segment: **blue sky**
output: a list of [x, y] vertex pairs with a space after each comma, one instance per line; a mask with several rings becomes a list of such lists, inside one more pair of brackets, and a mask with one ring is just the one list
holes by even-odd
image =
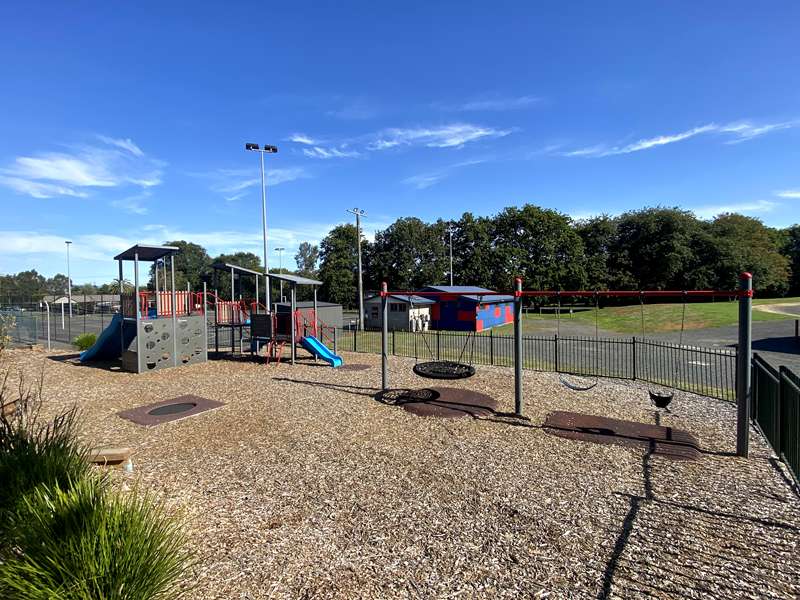
[[800, 221], [800, 72], [797, 38], [800, 4], [794, 2], [544, 3], [522, 2], [7, 2], [0, 5], [0, 192], [0, 273], [34, 268], [47, 275], [65, 271], [64, 239], [71, 239], [73, 280], [103, 282], [115, 277], [114, 253], [133, 243], [182, 238], [202, 243], [211, 252], [246, 250], [261, 253], [258, 156], [244, 151], [245, 141], [279, 145], [279, 154], [267, 157], [270, 248], [285, 246], [285, 265], [300, 241], [317, 241], [354, 206], [367, 210], [367, 234], [402, 216], [457, 218], [464, 210], [486, 215], [527, 201], [580, 217], [657, 205], [680, 205], [705, 218], [734, 209], [779, 227]]

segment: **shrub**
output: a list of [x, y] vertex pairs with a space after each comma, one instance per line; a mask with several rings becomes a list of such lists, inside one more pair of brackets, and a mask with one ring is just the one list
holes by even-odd
[[134, 492], [123, 495], [110, 492], [101, 480], [91, 476], [73, 484], [66, 492], [58, 487], [40, 486], [25, 498], [12, 517], [12, 528], [20, 534], [15, 541], [19, 551], [0, 562], [0, 597], [24, 600], [67, 599], [74, 600], [141, 600], [178, 598], [182, 593], [177, 581], [192, 556], [184, 550], [184, 538], [178, 523], [164, 514], [146, 495]]
[[23, 380], [15, 387], [8, 386], [9, 374], [6, 370], [0, 385], [0, 483], [0, 550], [11, 535], [9, 528], [9, 518], [24, 497], [39, 485], [56, 485], [68, 490], [69, 485], [85, 477], [90, 468], [85, 457], [86, 450], [78, 441], [76, 427], [77, 411], [74, 407], [65, 411], [49, 422], [40, 422], [39, 415], [41, 404], [41, 380], [27, 387]]
[[84, 351], [88, 349], [94, 345], [96, 341], [97, 337], [94, 333], [85, 333], [80, 335], [79, 335], [74, 339], [73, 343], [80, 351]]

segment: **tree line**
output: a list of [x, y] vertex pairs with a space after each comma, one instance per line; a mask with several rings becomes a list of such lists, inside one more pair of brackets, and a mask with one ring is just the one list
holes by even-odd
[[[392, 289], [415, 289], [428, 285], [450, 283], [450, 234], [452, 238], [454, 284], [473, 285], [499, 290], [510, 290], [514, 276], [522, 276], [526, 289], [736, 289], [740, 272], [750, 271], [759, 296], [800, 295], [800, 224], [784, 229], [769, 228], [756, 218], [726, 212], [707, 222], [680, 208], [657, 207], [577, 221], [558, 211], [529, 204], [506, 208], [494, 216], [477, 216], [465, 212], [458, 220], [426, 222], [414, 217], [399, 218], [387, 228], [376, 233], [373, 241], [362, 239], [364, 285], [367, 290], [378, 290], [382, 281], [387, 281]], [[355, 225], [344, 224], [334, 227], [318, 246], [304, 241], [295, 256], [296, 269], [282, 271], [322, 280], [319, 298], [349, 307], [357, 307], [357, 235]], [[211, 264], [222, 261], [261, 271], [261, 257], [247, 251], [211, 257], [202, 246], [182, 239], [164, 242], [181, 248], [175, 259], [177, 289], [201, 289], [204, 281], [223, 298], [231, 298], [230, 279], [224, 272], [214, 279]], [[66, 293], [66, 276], [60, 274], [48, 279], [32, 270], [0, 277], [0, 300], [11, 298], [33, 298]], [[73, 294], [118, 293], [119, 281], [98, 286], [87, 284], [73, 287]], [[237, 281], [236, 296], [254, 297], [255, 279], [246, 276]], [[301, 300], [310, 298], [311, 290], [304, 285], [297, 289]], [[272, 283], [272, 298], [278, 299], [278, 284]], [[142, 285], [152, 287], [153, 272]]]
[[[676, 208], [657, 207], [577, 221], [557, 211], [529, 204], [507, 208], [493, 216], [477, 216], [465, 212], [459, 220], [427, 223], [415, 217], [400, 218], [386, 229], [376, 233], [373, 243], [362, 239], [365, 287], [376, 291], [385, 280], [392, 289], [417, 289], [423, 286], [449, 283], [449, 238], [452, 231], [454, 285], [475, 285], [498, 290], [510, 290], [514, 276], [521, 276], [527, 289], [736, 289], [741, 271], [751, 271], [759, 295], [800, 294], [800, 224], [784, 229], [769, 228], [758, 219], [737, 214], [722, 214], [709, 221], [698, 219], [692, 212]], [[321, 243], [319, 278], [323, 281], [322, 296], [350, 307], [357, 302], [356, 231], [354, 225], [346, 224], [335, 227]]]

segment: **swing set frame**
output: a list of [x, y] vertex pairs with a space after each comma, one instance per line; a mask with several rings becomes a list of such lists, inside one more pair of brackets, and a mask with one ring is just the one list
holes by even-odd
[[[719, 298], [736, 299], [739, 304], [738, 327], [738, 345], [736, 369], [737, 433], [737, 456], [747, 457], [749, 452], [749, 434], [751, 403], [752, 319], [752, 300], [753, 296], [752, 275], [745, 271], [739, 278], [739, 289], [735, 290], [523, 290], [521, 277], [515, 278], [513, 291], [514, 305], [514, 377], [515, 417], [524, 418], [523, 407], [523, 381], [522, 306], [524, 298], [545, 297], [593, 297], [596, 301], [600, 298], [640, 298], [642, 303], [646, 298], [684, 298], [684, 305], [689, 298]], [[388, 300], [391, 295], [435, 296], [440, 299], [451, 300], [467, 294], [417, 291], [389, 291], [387, 283], [383, 281], [380, 293], [382, 313], [381, 358], [381, 390], [389, 391], [388, 368], [389, 345], [388, 340]], [[496, 295], [502, 292], [488, 291], [484, 292], [468, 292], [471, 296]]]

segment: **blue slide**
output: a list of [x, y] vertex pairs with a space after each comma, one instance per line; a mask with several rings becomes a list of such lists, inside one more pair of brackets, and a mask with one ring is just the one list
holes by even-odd
[[124, 346], [127, 348], [136, 336], [136, 321], [123, 321], [121, 316], [118, 312], [113, 317], [110, 323], [99, 336], [94, 345], [80, 354], [80, 362], [88, 362], [94, 360], [111, 360], [121, 357], [120, 323], [122, 322], [122, 331]]
[[327, 362], [334, 368], [341, 366], [343, 362], [342, 358], [335, 354], [316, 338], [313, 336], [306, 336], [301, 339], [301, 345], [308, 351], [315, 356]]

